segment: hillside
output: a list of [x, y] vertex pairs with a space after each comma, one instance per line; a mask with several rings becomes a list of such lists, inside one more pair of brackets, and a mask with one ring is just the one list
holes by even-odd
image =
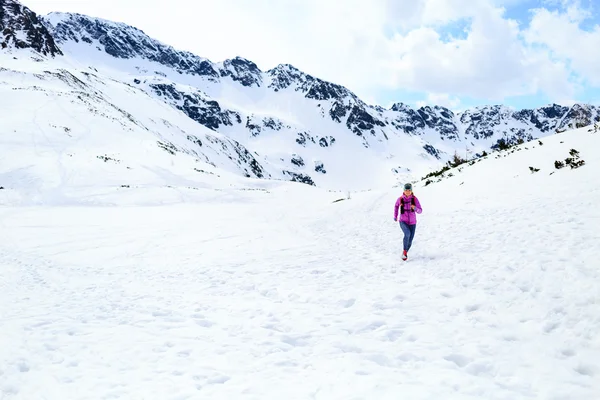
[[[122, 186], [134, 186], [158, 189], [170, 186], [195, 188], [229, 186], [230, 179], [218, 180], [217, 176], [250, 177], [260, 178], [268, 176], [251, 153], [236, 141], [195, 123], [167, 105], [126, 84], [107, 78], [92, 71], [68, 69], [58, 60], [41, 64], [23, 64], [21, 59], [3, 58], [0, 70], [0, 106], [3, 111], [3, 125], [0, 134], [4, 155], [0, 163], [0, 185], [10, 192], [12, 201], [34, 204], [48, 204], [92, 201], [92, 193], [101, 196], [123, 190]], [[82, 192], [86, 192], [85, 199], [80, 198]]]

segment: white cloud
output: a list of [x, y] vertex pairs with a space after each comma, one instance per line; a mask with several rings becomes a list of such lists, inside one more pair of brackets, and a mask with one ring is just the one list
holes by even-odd
[[[177, 48], [188, 50], [214, 61], [219, 61], [239, 55], [257, 63], [261, 69], [269, 69], [280, 63], [290, 63], [310, 74], [344, 85], [364, 98], [377, 98], [378, 92], [403, 89], [431, 93], [433, 98], [447, 92], [449, 97], [439, 99], [447, 102], [462, 96], [498, 101], [509, 96], [543, 93], [558, 101], [575, 97], [575, 87], [569, 80], [570, 72], [565, 57], [556, 59], [542, 46], [530, 46], [529, 43], [542, 43], [558, 53], [564, 53], [566, 45], [556, 41], [546, 24], [557, 19], [552, 13], [536, 12], [526, 43], [517, 23], [506, 18], [502, 7], [526, 0], [350, 0], [341, 3], [336, 0], [254, 0], [250, 2], [239, 0], [171, 0], [166, 7], [163, 0], [106, 0], [102, 1], [24, 0], [32, 9], [46, 12], [51, 9], [80, 12], [104, 18], [125, 22], [138, 27], [150, 35]], [[439, 32], [446, 24], [466, 19], [470, 23], [466, 37], [443, 39]], [[594, 72], [588, 70], [594, 58], [572, 55], [573, 65], [590, 75]], [[571, 43], [585, 37], [572, 30], [572, 22], [563, 25]], [[595, 44], [593, 36], [585, 40]]]
[[395, 65], [396, 73], [396, 85], [414, 90], [422, 90], [430, 92], [445, 92], [499, 101], [508, 96], [532, 94], [541, 90], [555, 97], [567, 97], [573, 94], [568, 79], [569, 74], [564, 65], [551, 61], [546, 53], [526, 47], [519, 37], [520, 32], [517, 22], [503, 18], [502, 10], [480, 2], [472, 6], [472, 23], [467, 38], [444, 42], [434, 28], [424, 27], [415, 29], [404, 35], [399, 34], [394, 39], [394, 48], [392, 52], [397, 58]]
[[452, 96], [447, 93], [428, 93], [426, 102], [425, 101], [419, 103], [433, 106], [436, 105], [448, 108], [452, 110], [457, 110], [461, 105], [461, 101], [458, 97]]
[[584, 30], [580, 26], [590, 15], [588, 11], [581, 8], [577, 5], [571, 5], [563, 12], [540, 9], [536, 10], [529, 27], [525, 34], [527, 42], [544, 46], [551, 50], [554, 57], [570, 64], [571, 68], [582, 78], [584, 84], [588, 83], [596, 87], [600, 87], [600, 26], [596, 25], [592, 30]]

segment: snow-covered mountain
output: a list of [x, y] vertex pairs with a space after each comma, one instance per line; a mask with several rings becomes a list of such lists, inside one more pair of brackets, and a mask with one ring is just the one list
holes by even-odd
[[47, 29], [38, 18], [36, 14], [15, 0], [0, 0], [0, 49], [15, 48], [32, 48], [44, 55], [48, 55], [53, 56], [62, 54], [60, 50], [56, 45], [52, 36]]
[[[587, 125], [600, 120], [600, 111], [594, 106], [578, 105], [570, 108], [554, 105], [538, 109], [514, 111], [503, 106], [482, 107], [456, 114], [447, 108], [437, 106], [415, 109], [399, 102], [388, 109], [367, 104], [347, 88], [309, 75], [287, 63], [264, 72], [252, 61], [238, 57], [220, 62], [214, 62], [185, 51], [180, 51], [149, 37], [139, 29], [123, 24], [77, 14], [52, 13], [38, 20], [35, 14], [14, 0], [0, 0], [6, 46], [2, 71], [6, 93], [15, 96], [13, 89], [19, 86], [21, 103], [7, 131], [21, 130], [21, 121], [29, 121], [38, 114], [28, 97], [41, 90], [48, 97], [69, 97], [71, 104], [82, 106], [91, 100], [110, 106], [100, 115], [125, 124], [134, 123], [149, 140], [165, 144], [161, 148], [172, 157], [188, 157], [245, 177], [291, 180], [334, 189], [365, 189], [406, 180], [444, 164], [458, 152], [476, 154], [504, 145], [546, 136], [562, 130]], [[146, 121], [157, 122], [155, 107], [139, 108], [136, 104], [147, 104], [150, 100], [172, 108], [155, 130]], [[129, 153], [119, 138], [122, 132], [114, 130], [114, 140], [103, 144], [112, 153]], [[76, 119], [90, 131], [98, 114], [84, 108]], [[44, 61], [35, 66], [31, 57], [22, 49], [28, 47], [37, 51]], [[64, 118], [54, 124], [72, 129], [73, 119]], [[38, 129], [50, 138], [53, 132], [43, 122]], [[21, 74], [26, 74], [30, 87], [20, 87]], [[45, 84], [37, 85], [42, 75]], [[28, 25], [22, 21], [37, 21]]]
[[[369, 147], [372, 137], [389, 140], [389, 135], [396, 135], [405, 133], [425, 136], [434, 148], [442, 146], [440, 140], [457, 142], [466, 141], [457, 147], [471, 146], [477, 149], [497, 146], [500, 139], [510, 144], [520, 139], [529, 140], [563, 129], [571, 124], [573, 129], [583, 123], [588, 125], [600, 119], [600, 113], [596, 107], [585, 105], [574, 106], [588, 111], [587, 122], [569, 108], [555, 104], [532, 110], [513, 110], [500, 105], [478, 108], [457, 114], [444, 107], [430, 106], [414, 109], [402, 103], [395, 104], [388, 110], [381, 107], [368, 105], [345, 87], [310, 76], [288, 64], [282, 64], [264, 73], [252, 62], [239, 57], [219, 63], [215, 63], [187, 52], [178, 51], [151, 38], [138, 29], [122, 24], [75, 14], [52, 13], [45, 18], [61, 46], [68, 47], [71, 55], [86, 54], [90, 47], [119, 59], [152, 61], [176, 71], [180, 74], [201, 77], [206, 81], [218, 84], [227, 84], [227, 77], [245, 87], [258, 89], [266, 87], [274, 92], [290, 89], [308, 99], [314, 100], [313, 105], [323, 118], [327, 116], [364, 140], [365, 147]], [[222, 110], [204, 110], [202, 119], [210, 120]], [[176, 76], [168, 76], [175, 82], [189, 83], [190, 79], [180, 79]], [[92, 58], [96, 60], [104, 58], [97, 54]], [[161, 72], [154, 70], [154, 75], [162, 76]], [[149, 72], [138, 66], [135, 70]], [[214, 99], [226, 102], [234, 99]], [[244, 126], [251, 131], [255, 126]], [[434, 135], [427, 135], [430, 130]]]

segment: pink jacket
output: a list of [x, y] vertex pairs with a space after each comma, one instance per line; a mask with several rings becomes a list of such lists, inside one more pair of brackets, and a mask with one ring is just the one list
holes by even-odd
[[[422, 208], [419, 201], [417, 197], [413, 195], [406, 197], [403, 193], [402, 196], [398, 198], [395, 204], [394, 211], [394, 220], [396, 221], [398, 218], [399, 209], [401, 208], [401, 203], [403, 200], [404, 208], [403, 206], [404, 211], [400, 217], [400, 221], [405, 223], [409, 225], [415, 225], [417, 222], [416, 213], [422, 213]], [[411, 212], [411, 202], [414, 197], [415, 203], [415, 210]]]

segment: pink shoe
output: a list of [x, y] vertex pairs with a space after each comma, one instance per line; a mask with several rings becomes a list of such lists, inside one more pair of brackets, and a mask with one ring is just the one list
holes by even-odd
[[408, 256], [407, 255], [407, 251], [405, 250], [403, 251], [402, 260], [407, 260]]

